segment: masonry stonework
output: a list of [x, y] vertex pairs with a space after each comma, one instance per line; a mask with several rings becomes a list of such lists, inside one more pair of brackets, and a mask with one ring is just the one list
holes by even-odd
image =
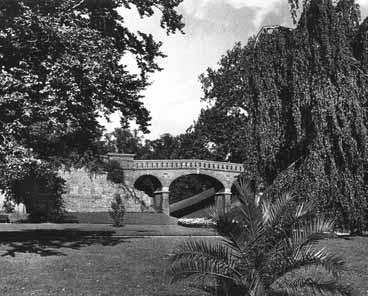
[[[122, 187], [107, 180], [106, 174], [90, 174], [86, 169], [80, 168], [82, 169], [60, 170], [59, 174], [66, 182], [66, 192], [63, 197], [64, 199], [65, 209], [69, 212], [104, 212], [108, 211], [115, 194], [120, 194], [124, 202], [127, 212], [154, 212], [152, 205], [154, 200], [143, 192], [128, 187], [126, 188]], [[132, 197], [130, 193], [134, 194], [136, 198]], [[139, 202], [143, 200], [143, 204]]]

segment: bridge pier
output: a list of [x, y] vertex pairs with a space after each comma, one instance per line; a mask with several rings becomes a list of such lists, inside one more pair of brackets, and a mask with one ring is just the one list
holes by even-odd
[[169, 188], [167, 187], [163, 187], [162, 190], [156, 191], [153, 193], [155, 194], [154, 199], [154, 208], [159, 212], [164, 213], [168, 215], [170, 214], [169, 195]]
[[223, 214], [230, 210], [231, 206], [231, 194], [232, 196], [231, 189], [229, 188], [225, 188], [223, 191], [216, 193], [215, 199], [216, 209], [219, 214]]

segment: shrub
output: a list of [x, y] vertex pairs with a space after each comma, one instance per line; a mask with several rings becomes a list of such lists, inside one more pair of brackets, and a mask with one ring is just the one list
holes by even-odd
[[16, 159], [12, 162], [7, 163], [7, 174], [1, 175], [1, 185], [6, 191], [9, 198], [17, 203], [23, 202], [29, 214], [30, 221], [34, 222], [57, 221], [63, 212], [63, 206], [62, 195], [65, 191], [65, 181], [60, 177], [54, 171], [50, 165], [42, 161], [30, 158]]
[[111, 203], [111, 209], [109, 212], [110, 215], [114, 222], [114, 224], [112, 224], [116, 227], [120, 227], [124, 225], [123, 221], [125, 213], [125, 207], [121, 198], [120, 194], [115, 194], [114, 199]]
[[8, 195], [7, 195], [3, 203], [3, 207], [6, 213], [13, 213], [15, 211], [15, 207], [14, 203]]

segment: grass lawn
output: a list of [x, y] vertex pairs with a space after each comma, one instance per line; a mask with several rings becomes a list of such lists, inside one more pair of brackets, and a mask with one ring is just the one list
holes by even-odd
[[[33, 230], [18, 230], [19, 235], [18, 239], [7, 240], [2, 236], [0, 247], [0, 295], [104, 295], [171, 296], [202, 295], [190, 288], [188, 284], [169, 286], [165, 272], [167, 265], [167, 256], [176, 245], [189, 237], [142, 237], [112, 236], [108, 237], [94, 236], [85, 231], [55, 238], [42, 238], [39, 232], [37, 238], [30, 236]], [[343, 274], [342, 278], [344, 282], [352, 285], [356, 290], [356, 295], [368, 295], [368, 238], [355, 237], [346, 239], [332, 239], [322, 243], [345, 257], [348, 271]], [[1, 234], [7, 234], [2, 230]], [[205, 239], [216, 239], [209, 237]]]

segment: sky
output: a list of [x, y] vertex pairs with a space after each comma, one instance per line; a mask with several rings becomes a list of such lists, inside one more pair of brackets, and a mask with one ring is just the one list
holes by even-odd
[[[183, 15], [183, 20], [185, 24], [184, 34], [178, 33], [167, 36], [165, 31], [160, 26], [160, 15], [156, 14], [149, 18], [141, 19], [135, 9], [128, 10], [124, 9], [118, 10], [123, 16], [127, 26], [134, 31], [139, 30], [152, 34], [155, 39], [163, 42], [162, 50], [168, 57], [159, 60], [159, 65], [164, 69], [150, 76], [151, 85], [143, 92], [144, 97], [143, 102], [151, 114], [150, 134], [144, 136], [148, 139], [154, 139], [165, 133], [176, 135], [184, 132], [198, 117], [200, 110], [206, 105], [200, 100], [203, 95], [198, 77], [209, 67], [215, 67], [223, 54], [234, 46], [235, 42], [241, 41], [245, 45], [249, 37], [258, 33], [261, 27], [265, 25], [278, 25], [291, 26], [291, 20], [287, 0], [184, 0], [178, 8], [178, 12]], [[111, 116], [111, 123], [103, 122], [108, 131], [112, 131], [115, 127], [119, 127], [119, 114]], [[128, 68], [133, 72], [138, 72], [133, 57], [125, 56], [123, 61], [128, 64]], [[362, 19], [368, 15], [368, 0], [356, 0], [361, 5]]]

